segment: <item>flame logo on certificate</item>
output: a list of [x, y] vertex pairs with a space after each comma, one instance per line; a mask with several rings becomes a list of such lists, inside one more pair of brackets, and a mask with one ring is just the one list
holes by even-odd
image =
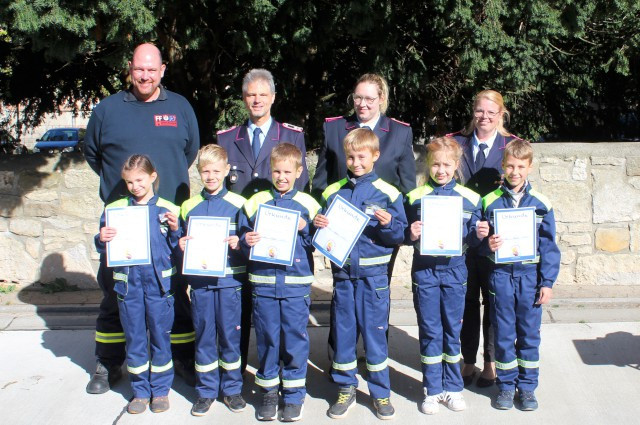
[[133, 258], [133, 256], [129, 249], [127, 248], [125, 251], [125, 258], [129, 260]]
[[445, 249], [445, 245], [443, 240], [438, 240], [438, 248], [441, 249]]
[[274, 258], [275, 258], [277, 253], [277, 249], [274, 247], [269, 247], [268, 249], [268, 253], [269, 257]]
[[326, 245], [325, 248], [328, 252], [331, 252], [334, 247], [335, 244], [333, 240], [329, 240]]
[[514, 257], [518, 257], [519, 255], [519, 247], [516, 245], [515, 244], [512, 248], [512, 253]]
[[203, 270], [207, 270], [208, 268], [208, 267], [207, 263], [205, 259], [202, 259], [201, 262], [201, 267]]

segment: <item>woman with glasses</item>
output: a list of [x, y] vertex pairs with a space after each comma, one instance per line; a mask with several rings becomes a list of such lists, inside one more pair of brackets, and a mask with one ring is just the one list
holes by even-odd
[[349, 116], [326, 118], [324, 125], [324, 142], [319, 151], [317, 166], [312, 186], [312, 192], [317, 199], [321, 199], [321, 194], [328, 185], [347, 177], [346, 161], [342, 142], [347, 133], [356, 128], [367, 127], [375, 133], [380, 142], [380, 157], [375, 164], [374, 171], [378, 176], [405, 194], [416, 187], [416, 175], [413, 151], [413, 134], [409, 124], [385, 116], [389, 100], [389, 88], [383, 76], [369, 73], [360, 77], [356, 83], [354, 91], [350, 97], [353, 103], [354, 113]]
[[[499, 187], [503, 171], [501, 164], [504, 149], [507, 143], [517, 137], [509, 133], [504, 127], [504, 121], [509, 119], [509, 111], [505, 108], [502, 96], [499, 92], [492, 90], [484, 90], [475, 95], [471, 119], [466, 128], [459, 132], [446, 135], [456, 139], [463, 149], [463, 155], [459, 169], [462, 175], [464, 185], [482, 196], [486, 195]], [[486, 258], [480, 257], [475, 251], [467, 251], [466, 263], [468, 271], [466, 299], [461, 334], [461, 353], [464, 360], [462, 375], [465, 386], [470, 385], [474, 379], [476, 358], [479, 345], [480, 325], [480, 296], [482, 292], [483, 315], [482, 324], [484, 343], [484, 367], [476, 383], [480, 387], [488, 387], [494, 385], [496, 374], [495, 369], [493, 331], [490, 322], [488, 290], [488, 278], [490, 270], [490, 264]]]

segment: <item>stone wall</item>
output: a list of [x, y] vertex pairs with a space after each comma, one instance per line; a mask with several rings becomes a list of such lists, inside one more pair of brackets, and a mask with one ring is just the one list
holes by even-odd
[[[534, 172], [530, 178], [534, 186], [549, 197], [556, 211], [559, 244], [562, 251], [562, 267], [557, 287], [617, 287], [621, 293], [630, 294], [625, 288], [640, 288], [640, 143], [600, 143], [596, 144], [535, 144]], [[16, 282], [23, 286], [62, 278], [82, 288], [94, 288], [98, 257], [93, 245], [102, 206], [98, 196], [98, 179], [79, 154], [65, 153], [56, 155], [31, 155], [0, 159], [0, 281]], [[404, 247], [397, 261], [393, 284], [408, 287], [412, 249]], [[201, 190], [197, 175], [192, 167], [192, 193]], [[330, 284], [319, 260], [320, 285]]]

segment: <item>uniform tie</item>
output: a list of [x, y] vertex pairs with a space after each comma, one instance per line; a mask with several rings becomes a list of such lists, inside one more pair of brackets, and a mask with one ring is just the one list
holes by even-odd
[[254, 130], [253, 134], [252, 145], [252, 149], [253, 155], [255, 160], [257, 160], [260, 150], [260, 139], [261, 129], [257, 126]]
[[369, 125], [365, 125], [361, 127], [361, 128], [369, 130], [373, 130], [372, 129]]
[[476, 156], [475, 163], [475, 171], [478, 172], [483, 166], [486, 160], [486, 157], [484, 151], [488, 146], [486, 143], [480, 143], [479, 146], [479, 150]]

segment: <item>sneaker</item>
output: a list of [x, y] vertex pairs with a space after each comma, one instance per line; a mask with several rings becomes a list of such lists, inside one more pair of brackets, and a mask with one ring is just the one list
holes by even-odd
[[142, 413], [146, 410], [146, 406], [150, 403], [148, 398], [133, 398], [129, 403], [127, 406], [127, 412], [130, 414], [138, 414]]
[[192, 407], [191, 412], [192, 416], [204, 416], [209, 410], [215, 399], [211, 398], [207, 398], [199, 397]]
[[501, 410], [510, 410], [513, 406], [513, 400], [515, 395], [515, 391], [511, 390], [500, 390], [500, 391], [495, 401], [495, 408]]
[[344, 387], [339, 389], [337, 401], [331, 406], [328, 412], [328, 416], [334, 419], [345, 418], [350, 408], [354, 406], [356, 399], [356, 389], [353, 385], [348, 387]]
[[108, 392], [112, 386], [122, 377], [122, 371], [120, 366], [108, 366], [99, 361], [96, 366], [96, 372], [92, 375], [90, 380], [86, 387], [86, 392], [90, 394], [102, 394]]
[[168, 410], [170, 406], [169, 403], [169, 397], [167, 396], [159, 396], [157, 397], [153, 397], [151, 401], [150, 410], [155, 413], [160, 413]]
[[292, 404], [289, 403], [285, 404], [282, 416], [282, 422], [292, 422], [300, 420], [302, 417], [303, 408], [303, 404]]
[[521, 406], [521, 410], [526, 411], [532, 411], [538, 409], [538, 403], [535, 395], [533, 391], [519, 391], [519, 399]]
[[273, 389], [263, 394], [262, 405], [258, 408], [257, 413], [257, 419], [261, 421], [271, 421], [276, 419], [278, 407], [278, 403], [279, 397], [277, 389]]
[[243, 411], [246, 407], [246, 403], [241, 394], [235, 394], [237, 395], [224, 396], [223, 401], [224, 403], [232, 412], [237, 413]]
[[421, 412], [425, 414], [430, 415], [436, 414], [439, 410], [439, 403], [442, 398], [444, 393], [433, 395], [427, 395], [427, 388], [423, 388], [424, 396], [423, 400], [420, 407]]
[[389, 399], [390, 398], [380, 398], [374, 400], [374, 406], [376, 411], [376, 415], [379, 419], [384, 420], [392, 419], [395, 415], [395, 411]]
[[462, 392], [451, 392], [445, 391], [443, 395], [443, 399], [444, 403], [450, 410], [455, 411], [462, 411], [466, 409], [466, 403], [463, 397]]

